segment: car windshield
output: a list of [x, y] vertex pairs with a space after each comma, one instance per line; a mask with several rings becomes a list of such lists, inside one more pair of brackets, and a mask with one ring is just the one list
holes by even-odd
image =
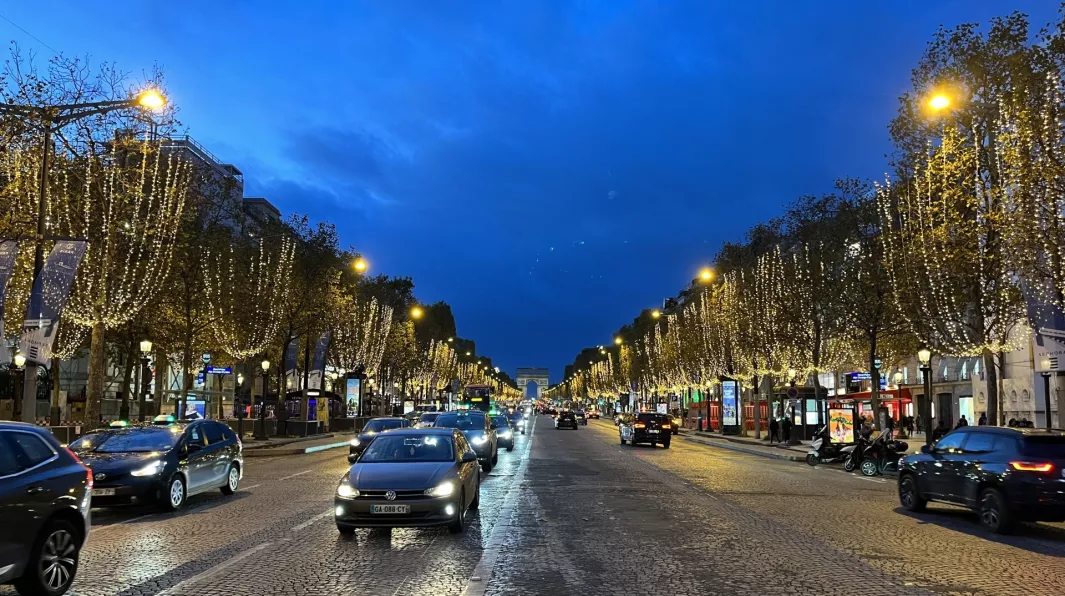
[[485, 427], [484, 414], [466, 413], [461, 414], [457, 413], [455, 414], [444, 414], [438, 417], [435, 422], [435, 426], [445, 428], [454, 428], [464, 430], [482, 429]]
[[1065, 459], [1065, 436], [1033, 436], [1029, 435], [1024, 438], [1023, 452], [1026, 456], [1044, 458]]
[[439, 417], [439, 413], [425, 413], [427, 414], [422, 414], [420, 418], [420, 422], [433, 422]]
[[451, 437], [439, 435], [417, 435], [399, 434], [397, 435], [384, 435], [375, 439], [367, 448], [359, 459], [359, 463], [410, 462], [441, 462], [454, 460], [454, 452]]
[[[168, 427], [148, 428], [133, 428], [113, 431], [94, 447], [86, 446], [76, 447], [72, 443], [70, 449], [100, 453], [142, 452], [167, 451], [174, 447], [182, 436], [182, 428], [175, 426]], [[95, 435], [90, 435], [78, 440], [89, 439]]]
[[368, 421], [361, 432], [381, 432], [386, 430], [400, 428], [402, 425], [402, 421], [393, 419], [377, 419]]
[[503, 428], [507, 427], [509, 424], [508, 418], [505, 416], [494, 416], [492, 419], [493, 423], [497, 425], [498, 427]]
[[69, 449], [76, 452], [83, 451], [92, 451], [108, 438], [113, 433], [109, 432], [94, 432], [80, 437], [68, 445]]

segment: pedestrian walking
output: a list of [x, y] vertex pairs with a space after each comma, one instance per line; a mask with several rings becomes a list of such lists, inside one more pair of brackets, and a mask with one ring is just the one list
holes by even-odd
[[978, 426], [984, 426], [988, 424], [986, 413], [987, 412], [982, 412], [978, 420]]
[[791, 432], [792, 424], [791, 420], [786, 416], [781, 423], [782, 437], [782, 442], [786, 443], [790, 443], [791, 437]]
[[967, 427], [969, 425], [965, 415], [963, 414], [960, 418], [956, 424], [955, 429], [963, 427]]
[[780, 442], [780, 424], [776, 418], [772, 418], [769, 423], [770, 437], [770, 443], [776, 442]]
[[894, 419], [890, 416], [888, 416], [886, 420], [886, 428], [889, 432], [893, 433], [895, 428], [895, 423]]

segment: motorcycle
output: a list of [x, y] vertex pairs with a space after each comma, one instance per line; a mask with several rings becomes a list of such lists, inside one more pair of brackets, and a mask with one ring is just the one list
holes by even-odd
[[873, 440], [865, 451], [860, 467], [862, 474], [866, 476], [873, 476], [883, 474], [896, 474], [898, 470], [898, 464], [908, 449], [908, 444], [902, 441], [892, 440], [890, 431], [884, 430]]
[[844, 461], [847, 457], [855, 448], [855, 444], [835, 443], [831, 443], [831, 436], [826, 425], [817, 431], [816, 438], [812, 443], [809, 451], [806, 456], [806, 463], [811, 466], [815, 466], [821, 463], [831, 463]]
[[843, 467], [846, 472], [853, 472], [858, 466], [863, 459], [866, 451], [870, 444], [870, 440], [864, 436], [858, 435], [854, 444], [848, 445], [847, 452], [844, 456], [843, 461]]

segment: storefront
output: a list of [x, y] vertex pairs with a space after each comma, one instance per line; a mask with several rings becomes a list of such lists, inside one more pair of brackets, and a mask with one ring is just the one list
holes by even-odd
[[[902, 418], [906, 416], [916, 416], [917, 412], [910, 389], [904, 387], [893, 389], [882, 389], [879, 393], [879, 397], [882, 417], [877, 421], [883, 426], [888, 416], [897, 423]], [[833, 399], [830, 406], [837, 407], [843, 405], [853, 406], [858, 417], [875, 419], [879, 417], [873, 411], [871, 390], [846, 394]]]

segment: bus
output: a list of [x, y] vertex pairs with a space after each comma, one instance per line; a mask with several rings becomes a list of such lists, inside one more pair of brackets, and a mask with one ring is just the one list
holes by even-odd
[[492, 392], [492, 388], [487, 385], [469, 385], [465, 387], [460, 404], [460, 408], [467, 409], [474, 409], [486, 412], [490, 411], [493, 405]]

